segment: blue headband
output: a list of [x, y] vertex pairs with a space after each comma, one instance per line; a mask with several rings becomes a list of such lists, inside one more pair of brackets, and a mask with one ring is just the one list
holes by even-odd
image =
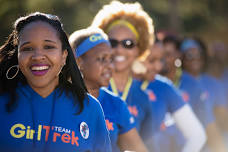
[[75, 49], [76, 53], [76, 57], [78, 58], [79, 57], [91, 49], [97, 45], [101, 43], [105, 43], [109, 45], [110, 46], [111, 46], [109, 41], [104, 38], [101, 34], [94, 34], [90, 36], [86, 39]]
[[183, 53], [184, 52], [190, 49], [195, 48], [200, 50], [200, 46], [199, 45], [196, 41], [191, 39], [186, 39], [188, 40], [184, 40], [181, 45], [180, 49]]

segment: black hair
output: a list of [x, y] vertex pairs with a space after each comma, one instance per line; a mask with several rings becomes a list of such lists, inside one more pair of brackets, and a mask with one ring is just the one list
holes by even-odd
[[202, 58], [203, 62], [203, 66], [201, 70], [203, 72], [205, 72], [207, 70], [208, 66], [209, 59], [207, 49], [207, 47], [203, 40], [199, 37], [195, 37], [197, 36], [193, 37], [193, 41], [194, 39], [198, 44], [200, 48], [200, 54]]
[[[9, 68], [14, 65], [18, 65], [18, 45], [19, 35], [22, 30], [30, 23], [40, 21], [45, 22], [51, 25], [57, 32], [60, 40], [62, 44], [62, 50], [67, 50], [68, 54], [66, 60], [66, 64], [63, 68], [59, 76], [59, 84], [58, 86], [61, 90], [62, 93], [65, 89], [67, 93], [72, 92], [74, 99], [74, 103], [79, 104], [80, 108], [79, 114], [83, 110], [84, 106], [83, 102], [85, 97], [87, 97], [87, 90], [84, 83], [77, 65], [75, 61], [73, 53], [70, 45], [68, 39], [67, 35], [59, 18], [56, 16], [50, 14], [46, 14], [37, 12], [24, 17], [21, 17], [15, 21], [13, 32], [9, 36], [7, 41], [0, 48], [0, 94], [9, 93], [10, 99], [6, 106], [8, 112], [12, 111], [12, 107], [16, 106], [16, 101], [17, 97], [16, 90], [19, 82], [23, 84], [27, 84], [26, 78], [20, 70], [15, 78], [10, 80], [6, 78], [6, 73]], [[67, 81], [71, 79], [72, 82]]]
[[173, 35], [168, 35], [163, 39], [162, 43], [163, 41], [163, 44], [170, 43], [174, 44], [175, 47], [177, 51], [180, 51], [180, 43], [181, 45], [179, 38]]

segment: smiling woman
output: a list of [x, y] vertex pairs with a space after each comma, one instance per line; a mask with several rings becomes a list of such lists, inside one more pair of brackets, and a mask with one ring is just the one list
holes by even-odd
[[[110, 83], [109, 89], [115, 94], [121, 97], [127, 103], [129, 110], [134, 117], [136, 123], [136, 127], [139, 132], [150, 133], [150, 126], [152, 123], [151, 106], [147, 96], [137, 85], [137, 80], [132, 78], [131, 68], [135, 59], [143, 54], [148, 48], [149, 44], [153, 42], [154, 34], [154, 29], [152, 20], [150, 16], [144, 11], [142, 7], [138, 2], [134, 3], [122, 3], [118, 1], [114, 1], [109, 4], [103, 6], [103, 7], [96, 15], [92, 23], [92, 26], [101, 28], [108, 35], [111, 44], [111, 48], [115, 55], [114, 60], [114, 70]], [[129, 145], [128, 141], [135, 142], [128, 136], [122, 136], [119, 143], [126, 143], [124, 144], [119, 144], [120, 149], [124, 150], [125, 146]], [[142, 152], [147, 150], [143, 149], [133, 149], [133, 150]], [[137, 141], [135, 145], [138, 145]]]
[[37, 22], [31, 23], [24, 28], [19, 36], [18, 53], [18, 62], [20, 66], [20, 69], [27, 79], [30, 86], [39, 94], [43, 97], [48, 96], [54, 89], [57, 85], [59, 81], [58, 76], [62, 68], [65, 64], [67, 55], [67, 50], [62, 51], [61, 41], [58, 37], [57, 32], [50, 24], [40, 21], [35, 21]]
[[[107, 129], [105, 123], [103, 112], [99, 103], [93, 97], [88, 94], [74, 58], [67, 36], [60, 21], [57, 16], [40, 13], [34, 13], [27, 16], [19, 18], [15, 23], [13, 31], [4, 45], [0, 47], [0, 119], [3, 125], [0, 128], [0, 151], [64, 151], [97, 151], [110, 152], [110, 142]], [[71, 78], [71, 82], [67, 81]], [[93, 111], [93, 115], [89, 114]]]
[[113, 52], [111, 49], [111, 45], [106, 34], [102, 30], [98, 28], [87, 28], [74, 32], [69, 38], [71, 45], [75, 51], [76, 56], [78, 64], [83, 75], [89, 92], [99, 100], [104, 111], [106, 122], [107, 127], [110, 133], [110, 137], [112, 145], [112, 152], [120, 152], [120, 147], [122, 151], [129, 150], [133, 150], [142, 152], [147, 151], [143, 144], [136, 130], [133, 116], [130, 113], [127, 107], [126, 103], [102, 86], [108, 86], [110, 78], [111, 78], [113, 69]]

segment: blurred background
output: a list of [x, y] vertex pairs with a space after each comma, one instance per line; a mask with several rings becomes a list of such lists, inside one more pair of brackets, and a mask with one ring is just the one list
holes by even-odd
[[[226, 0], [140, 0], [140, 2], [144, 8], [150, 15], [154, 21], [156, 31], [167, 30], [175, 34], [180, 33], [182, 35], [189, 36], [196, 35], [203, 39], [208, 44], [215, 41], [219, 41], [228, 44], [228, 1]], [[2, 45], [6, 39], [12, 29], [12, 25], [15, 20], [20, 16], [36, 11], [41, 11], [41, 12], [54, 14], [59, 16], [64, 24], [65, 29], [69, 34], [76, 30], [89, 26], [94, 16], [103, 5], [109, 3], [111, 0], [0, 0], [0, 45]], [[136, 2], [133, 0], [121, 0], [121, 2]]]

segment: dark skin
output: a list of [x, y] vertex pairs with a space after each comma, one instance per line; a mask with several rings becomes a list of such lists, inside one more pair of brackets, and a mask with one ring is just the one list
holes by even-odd
[[68, 55], [67, 50], [62, 50], [62, 45], [56, 30], [52, 26], [45, 22], [37, 21], [38, 22], [31, 23], [25, 26], [25, 28], [20, 32], [18, 48], [18, 60], [19, 66], [22, 72], [26, 78], [29, 85], [42, 97], [46, 97], [55, 89], [59, 82], [59, 73], [64, 65], [65, 64], [67, 55]]
[[113, 53], [108, 45], [104, 43], [102, 43], [93, 48], [89, 51], [87, 52], [79, 58], [77, 60], [78, 63], [81, 71], [83, 73], [84, 79], [86, 83], [88, 89], [90, 93], [96, 97], [98, 97], [99, 93], [99, 88], [103, 86], [108, 86], [110, 78], [111, 78], [113, 69]]
[[[190, 49], [184, 52], [183, 59], [183, 66], [186, 71], [196, 78], [200, 76], [201, 74], [201, 70], [204, 63], [203, 64], [203, 60], [200, 50], [195, 48], [194, 49]], [[207, 143], [210, 148], [211, 151], [214, 152], [225, 152], [226, 150], [225, 145], [222, 138], [221, 133], [219, 130], [217, 125], [216, 122], [213, 122], [209, 124], [208, 125], [206, 128], [207, 137], [208, 137]], [[225, 108], [221, 106], [217, 106], [214, 110], [219, 112], [216, 112], [220, 114], [220, 113], [224, 114], [227, 112], [223, 110], [225, 109]]]
[[[108, 86], [109, 82], [110, 77], [111, 78], [114, 67], [113, 63], [113, 59], [114, 55], [112, 50], [111, 49], [107, 44], [103, 43], [96, 46], [77, 59], [77, 62], [84, 77], [85, 82], [89, 92], [90, 93], [95, 97], [97, 98], [99, 95], [99, 91], [100, 87], [104, 86]], [[117, 143], [121, 151], [130, 150], [136, 151], [139, 152], [145, 152], [147, 151], [135, 127], [129, 131], [125, 133], [118, 136], [118, 140]]]
[[175, 65], [175, 60], [181, 57], [181, 55], [179, 51], [178, 51], [173, 43], [168, 43], [164, 44], [164, 57], [165, 63], [163, 69], [164, 67], [166, 72], [165, 76], [166, 76], [171, 80], [174, 82], [175, 82], [176, 77], [176, 73], [177, 67]]

